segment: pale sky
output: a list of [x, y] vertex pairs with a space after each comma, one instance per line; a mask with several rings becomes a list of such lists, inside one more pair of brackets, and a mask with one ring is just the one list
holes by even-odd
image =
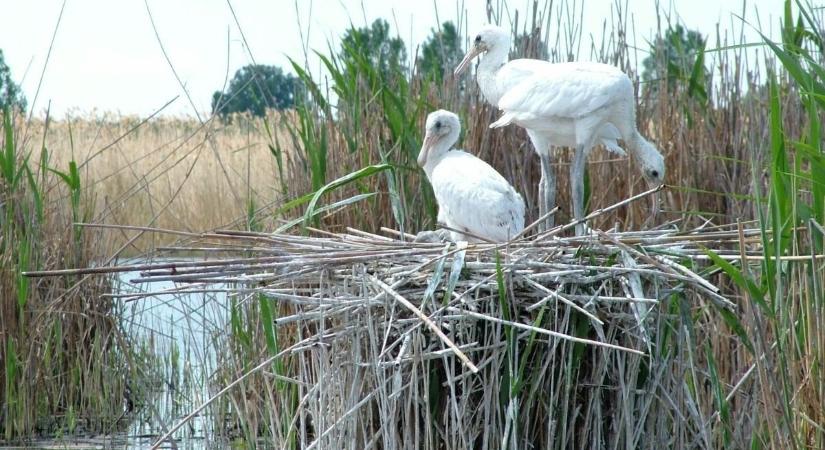
[[[230, 79], [237, 69], [251, 62], [250, 53], [258, 64], [274, 64], [291, 71], [287, 56], [303, 61], [302, 29], [309, 48], [328, 54], [328, 42], [337, 50], [338, 40], [351, 23], [361, 26], [383, 16], [405, 41], [410, 56], [436, 25], [436, 9], [440, 22], [464, 16], [471, 31], [486, 23], [485, 0], [312, 0], [145, 0], [67, 0], [37, 99], [33, 104], [63, 0], [0, 0], [0, 49], [35, 113], [40, 115], [50, 102], [53, 117], [107, 111], [146, 116], [179, 94], [180, 98], [163, 112], [167, 115], [192, 115], [194, 111], [162, 53], [147, 11], [147, 2], [161, 40], [181, 80], [185, 85], [198, 112], [209, 112], [212, 93], [222, 87], [228, 70]], [[708, 37], [709, 48], [715, 45], [716, 26], [739, 33], [741, 21], [733, 16], [742, 14], [742, 2], [713, 0], [659, 0], [662, 9], [690, 29], [696, 29]], [[636, 29], [636, 45], [645, 49], [656, 27], [655, 0], [629, 0], [628, 7]], [[583, 33], [600, 41], [603, 21], [610, 20], [612, 0], [567, 0], [568, 5], [583, 5]], [[778, 0], [748, 0], [745, 18], [756, 26], [758, 10], [763, 30], [777, 30], [783, 2]], [[508, 0], [511, 18], [518, 9], [521, 23], [532, 9], [532, 0]], [[250, 48], [246, 51], [229, 7], [230, 1]], [[758, 35], [746, 26], [746, 40], [756, 42]], [[310, 57], [310, 66], [320, 74], [318, 58]], [[555, 0], [554, 10], [565, 0]]]

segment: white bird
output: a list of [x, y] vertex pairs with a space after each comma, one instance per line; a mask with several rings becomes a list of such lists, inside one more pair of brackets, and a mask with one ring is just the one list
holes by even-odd
[[444, 109], [429, 113], [426, 122], [426, 134], [417, 161], [424, 170], [431, 184], [439, 206], [438, 220], [452, 229], [470, 233], [451, 232], [452, 241], [479, 242], [474, 236], [496, 242], [505, 242], [523, 231], [525, 206], [522, 197], [494, 168], [475, 156], [460, 150], [451, 150], [459, 137], [461, 126], [457, 115]]
[[[508, 62], [510, 35], [505, 29], [495, 26], [487, 26], [476, 35], [472, 46], [453, 73], [458, 76], [478, 54], [486, 53], [479, 64], [476, 77], [481, 91], [487, 102], [499, 108], [504, 114], [489, 127], [494, 128], [514, 123], [525, 128], [541, 160], [541, 179], [539, 187], [539, 212], [542, 217], [555, 206], [556, 182], [551, 162], [550, 145], [575, 147], [575, 154], [571, 168], [571, 193], [574, 216], [578, 220], [584, 217], [584, 194], [583, 181], [586, 158], [591, 148], [600, 142], [609, 150], [624, 156], [624, 151], [616, 141], [621, 138], [630, 152], [638, 161], [644, 177], [650, 185], [657, 186], [663, 182], [666, 167], [661, 153], [637, 131], [633, 86], [626, 74], [617, 68], [606, 64], [587, 62], [554, 63], [532, 59], [517, 59]], [[656, 214], [658, 199], [654, 198], [653, 214]], [[582, 225], [576, 228], [577, 234], [584, 234]], [[546, 228], [552, 227], [553, 222], [549, 217]]]

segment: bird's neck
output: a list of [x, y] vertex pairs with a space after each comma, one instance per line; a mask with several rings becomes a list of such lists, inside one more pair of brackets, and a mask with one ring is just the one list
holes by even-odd
[[477, 80], [479, 87], [487, 102], [496, 106], [501, 96], [496, 81], [496, 76], [499, 70], [508, 60], [508, 55], [509, 49], [500, 47], [488, 51], [482, 58], [479, 64], [477, 74]]
[[628, 149], [633, 155], [635, 157], [643, 161], [651, 161], [657, 158], [661, 158], [661, 153], [634, 128], [632, 135], [626, 140]]
[[425, 164], [423, 168], [428, 178], [431, 179], [434, 170], [441, 162], [447, 154], [452, 145], [445, 142], [442, 142], [431, 148]]

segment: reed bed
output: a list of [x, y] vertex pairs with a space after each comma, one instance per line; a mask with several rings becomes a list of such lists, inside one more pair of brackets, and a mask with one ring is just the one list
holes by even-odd
[[[194, 118], [155, 117], [147, 119], [109, 114], [72, 116], [59, 120], [35, 120], [28, 127], [31, 132], [28, 137], [32, 142], [43, 143], [50, 151], [55, 165], [64, 166], [70, 161], [76, 161], [90, 195], [90, 222], [137, 225], [200, 231], [226, 226], [261, 206], [284, 202], [288, 195], [279, 183], [278, 166], [272, 153], [276, 141], [288, 139], [281, 121], [289, 119], [289, 115], [272, 111], [267, 117], [259, 118], [237, 113], [225, 122], [215, 119], [201, 122]], [[128, 241], [127, 254], [139, 254], [173, 241], [166, 235], [154, 236], [159, 241], [143, 236], [131, 241], [132, 235], [120, 233], [112, 235], [114, 249]], [[294, 156], [285, 150], [281, 160], [287, 161]]]
[[24, 139], [22, 129], [14, 126], [13, 111], [0, 112], [3, 133], [0, 139], [0, 365], [0, 442], [15, 441], [40, 434], [58, 436], [80, 433], [111, 433], [125, 428], [124, 400], [129, 396], [128, 378], [137, 372], [137, 364], [132, 360], [130, 342], [118, 326], [118, 303], [100, 296], [111, 291], [111, 281], [107, 276], [95, 275], [46, 279], [31, 279], [23, 276], [21, 272], [105, 263], [109, 249], [107, 237], [98, 230], [76, 228], [73, 223], [84, 220], [90, 210], [85, 198], [85, 185], [74, 164], [56, 165], [45, 148], [37, 149]]
[[[385, 227], [379, 235], [352, 229], [337, 234], [318, 230], [307, 236], [221, 230], [203, 235], [186, 244], [163, 249], [170, 256], [204, 253], [203, 260], [30, 273], [41, 276], [140, 270], [133, 283], [176, 282], [174, 289], [113, 295], [131, 301], [163, 295], [215, 291], [228, 293], [234, 304], [256, 305], [263, 312], [254, 327], [264, 329], [264, 338], [256, 346], [260, 355], [215, 390], [215, 395], [157, 440], [157, 446], [205, 409], [231, 405], [229, 419], [251, 436], [266, 436], [270, 445], [300, 448], [564, 448], [614, 445], [634, 447], [665, 443], [681, 448], [713, 448], [725, 442], [717, 406], [699, 402], [714, 389], [719, 377], [695, 367], [709, 357], [695, 332], [710, 323], [714, 311], [738, 315], [740, 307], [711, 282], [716, 271], [710, 255], [751, 266], [761, 260], [760, 229], [739, 225], [699, 227], [682, 231], [676, 222], [648, 231], [590, 230], [589, 236], [564, 236], [573, 222], [540, 235], [519, 238], [505, 244], [413, 243], [402, 232]], [[727, 396], [741, 406], [737, 441], [751, 435], [757, 415], [748, 411], [757, 400], [755, 391], [740, 388], [753, 372], [747, 371]], [[218, 356], [227, 367], [236, 367], [239, 351]], [[259, 410], [249, 406], [261, 402], [271, 404]], [[718, 333], [735, 333], [723, 326]]]
[[[435, 226], [436, 206], [416, 162], [424, 116], [437, 107], [457, 111], [465, 127], [461, 146], [493, 164], [534, 206], [539, 168], [522, 129], [488, 130], [497, 113], [483, 102], [472, 79], [429, 79], [415, 71], [384, 74], [356, 54], [327, 53], [321, 80], [308, 67], [293, 66], [310, 96], [295, 109], [255, 123], [254, 134], [214, 145], [224, 125], [216, 121], [179, 123], [181, 135], [170, 129], [148, 146], [138, 141], [152, 121], [137, 121], [115, 133], [77, 166], [92, 178], [94, 162], [130, 143], [112, 172], [130, 174], [119, 191], [101, 198], [108, 175], [84, 194], [96, 203], [94, 214], [72, 216], [75, 230], [109, 228], [123, 242], [145, 239], [139, 246], [176, 259], [142, 266], [85, 268], [91, 260], [69, 260], [62, 272], [49, 264], [47, 274], [72, 277], [142, 269], [140, 281], [177, 281], [176, 293], [223, 292], [228, 294], [229, 323], [215, 329], [218, 365], [210, 380], [214, 398], [190, 414], [209, 408], [220, 436], [262, 439], [286, 448], [822, 448], [825, 443], [825, 383], [821, 363], [825, 358], [825, 249], [825, 168], [822, 9], [787, 0], [780, 43], [764, 39], [759, 47], [741, 39], [743, 22], [710, 38], [696, 69], [708, 68], [708, 76], [642, 81], [634, 68], [645, 55], [634, 42], [628, 5], [614, 4], [603, 43], [584, 44], [575, 17], [582, 12], [578, 2], [533, 2], [530, 14], [511, 16], [516, 57], [546, 56], [551, 61], [592, 59], [623, 67], [637, 86], [639, 129], [662, 149], [668, 168], [662, 215], [653, 219], [645, 201], [623, 202], [645, 189], [632, 161], [594, 151], [588, 166], [589, 226], [598, 231], [579, 239], [562, 230], [501, 245], [412, 244], [406, 234]], [[559, 221], [567, 218], [567, 153], [557, 149]], [[272, 156], [268, 163], [249, 153], [228, 170], [223, 145], [238, 150], [248, 145]], [[278, 176], [260, 185], [240, 179], [262, 166]], [[133, 301], [169, 292], [102, 295], [106, 301]], [[63, 139], [46, 141], [71, 155], [73, 134], [67, 124]], [[148, 148], [163, 149], [156, 165], [138, 162]], [[489, 21], [500, 21], [507, 4], [490, 2]], [[197, 180], [191, 175], [210, 154], [217, 162]], [[215, 189], [201, 184], [223, 179], [228, 185]], [[10, 250], [5, 261], [18, 261], [22, 251]], [[203, 255], [203, 261], [182, 261], [184, 256]], [[83, 134], [90, 136], [102, 128], [90, 125]], [[459, 32], [472, 32], [459, 20]]]

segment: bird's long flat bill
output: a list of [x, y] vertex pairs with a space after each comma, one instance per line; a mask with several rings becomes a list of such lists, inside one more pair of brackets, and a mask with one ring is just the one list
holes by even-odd
[[467, 67], [470, 63], [482, 50], [476, 46], [472, 46], [468, 51], [462, 60], [454, 70], [454, 76], [460, 75]]
[[426, 163], [428, 156], [430, 148], [434, 145], [438, 138], [433, 135], [428, 133], [425, 137], [423, 141], [422, 146], [417, 159], [417, 162], [420, 167], [423, 167]]
[[[651, 203], [652, 201], [651, 210], [651, 218], [655, 220], [658, 215], [660, 211], [660, 192], [656, 190], [651, 196]], [[651, 188], [658, 187], [651, 184]]]

